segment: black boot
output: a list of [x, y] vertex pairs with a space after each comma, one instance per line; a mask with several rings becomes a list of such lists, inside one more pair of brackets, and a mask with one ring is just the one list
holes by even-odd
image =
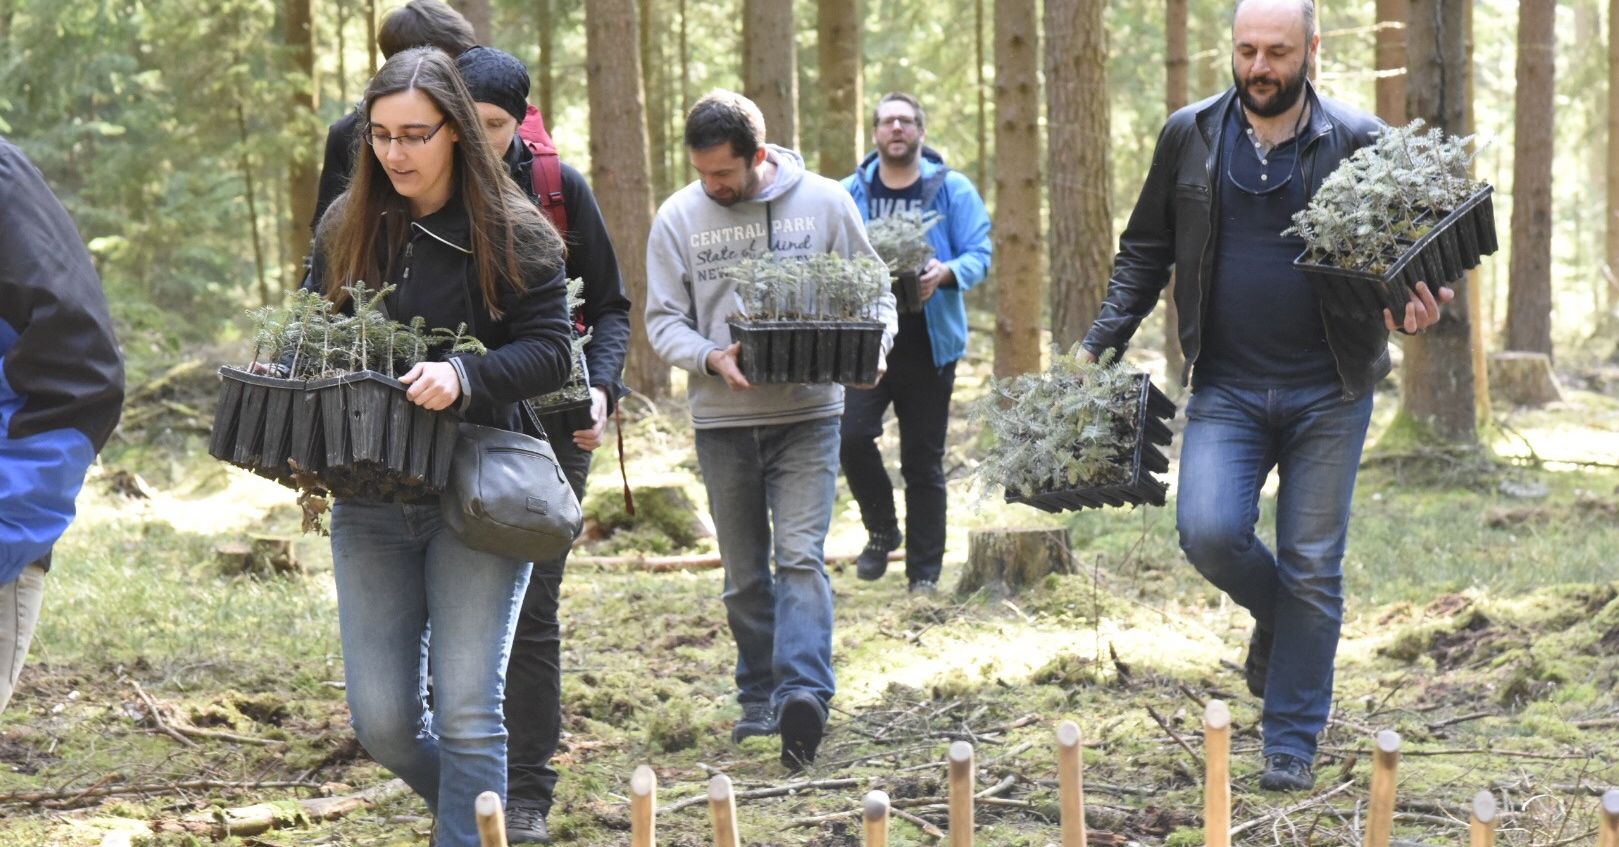
[[881, 578], [886, 572], [889, 553], [900, 548], [903, 542], [903, 535], [897, 525], [869, 531], [867, 545], [857, 558], [857, 576], [862, 580], [873, 581]]

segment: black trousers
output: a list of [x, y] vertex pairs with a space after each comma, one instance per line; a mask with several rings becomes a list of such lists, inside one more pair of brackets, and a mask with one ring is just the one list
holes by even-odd
[[[519, 615], [506, 677], [504, 712], [508, 736], [508, 803], [535, 805], [548, 814], [559, 775], [549, 764], [559, 744], [561, 721], [560, 627], [558, 617], [560, 590], [566, 560], [565, 556], [548, 562], [535, 562]], [[549, 439], [560, 465], [576, 495], [582, 499], [593, 453], [574, 446], [571, 432], [552, 431]]]
[[886, 410], [891, 403], [899, 424], [901, 473], [905, 483], [906, 520], [905, 524], [906, 574], [910, 582], [922, 580], [938, 582], [945, 548], [946, 482], [942, 466], [956, 363], [935, 367], [924, 315], [901, 315], [898, 335], [888, 358], [886, 374], [874, 389], [846, 389], [842, 428], [841, 463], [850, 491], [860, 507], [863, 523], [869, 531], [897, 525], [893, 487], [877, 444]]

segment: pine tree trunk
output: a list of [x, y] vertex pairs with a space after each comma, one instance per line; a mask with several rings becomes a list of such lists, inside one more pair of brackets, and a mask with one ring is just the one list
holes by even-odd
[[743, 93], [758, 105], [765, 119], [767, 139], [772, 143], [796, 150], [799, 145], [797, 121], [797, 71], [793, 0], [745, 0]]
[[348, 83], [346, 56], [346, 27], [349, 16], [349, 0], [338, 0], [335, 4], [337, 21], [335, 28], [338, 66], [337, 70], [338, 102], [345, 104], [349, 103], [347, 95], [347, 81]]
[[839, 178], [854, 171], [863, 153], [862, 128], [867, 125], [863, 113], [861, 0], [821, 0], [818, 6], [818, 54], [824, 110], [822, 115], [819, 150], [819, 170], [823, 175]]
[[646, 241], [652, 218], [650, 168], [639, 52], [623, 48], [637, 42], [636, 0], [586, 0], [587, 65], [592, 183], [617, 254], [630, 301], [636, 306], [631, 311], [631, 338], [624, 380], [632, 389], [657, 399], [669, 395], [669, 370], [648, 344], [642, 305], [646, 302]]
[[1045, 0], [1046, 67], [1050, 238], [1048, 242], [1052, 344], [1064, 352], [1083, 337], [1099, 311], [1111, 271], [1113, 242], [1109, 158], [1109, 101], [1106, 80], [1107, 44], [1103, 4], [1078, 0]]
[[643, 87], [647, 105], [647, 124], [651, 154], [650, 159], [654, 206], [672, 192], [668, 162], [663, 153], [668, 143], [666, 103], [659, 94], [661, 90], [660, 79], [665, 73], [659, 34], [663, 25], [657, 11], [657, 0], [639, 0], [641, 16], [639, 29]]
[[1552, 193], [1555, 104], [1555, 0], [1523, 0], [1518, 5], [1519, 16], [1516, 73], [1513, 194], [1511, 218], [1511, 255], [1505, 349], [1551, 354], [1551, 271]]
[[[1189, 104], [1189, 81], [1188, 30], [1189, 0], [1166, 0], [1166, 116]], [[1175, 296], [1175, 276], [1172, 271], [1171, 279], [1161, 298], [1164, 332], [1165, 379], [1169, 384], [1178, 386], [1185, 367], [1185, 362], [1179, 336], [1180, 321]]]
[[537, 72], [538, 107], [548, 122], [555, 120], [556, 115], [554, 97], [555, 75], [553, 58], [555, 49], [556, 35], [555, 15], [560, 11], [555, 0], [538, 0], [537, 4], [538, 18], [537, 22], [539, 49]]
[[[287, 218], [283, 219], [283, 252], [288, 258], [284, 265], [284, 285], [292, 289], [302, 283], [301, 262], [310, 249], [309, 226], [314, 214], [318, 180], [318, 137], [299, 133], [289, 150]], [[315, 115], [319, 105], [319, 80], [316, 70], [315, 32], [312, 0], [286, 0], [284, 8], [284, 36], [290, 73], [304, 77], [292, 97], [293, 113], [299, 121]]]
[[1608, 26], [1607, 159], [1606, 163], [1607, 211], [1605, 234], [1605, 275], [1607, 280], [1606, 325], [1612, 328], [1614, 321], [1613, 315], [1619, 308], [1619, 0], [1608, 0]]
[[490, 0], [457, 0], [451, 4], [467, 19], [472, 28], [479, 44], [491, 44], [492, 28], [491, 5]]
[[1040, 106], [1038, 20], [1036, 0], [995, 0], [995, 176], [996, 194], [994, 222], [997, 291], [994, 372], [999, 378], [1039, 370], [1041, 366], [1041, 298], [1040, 142], [1038, 132]]
[[989, 192], [991, 187], [988, 176], [988, 121], [985, 42], [984, 7], [985, 0], [974, 0], [975, 28], [975, 76], [977, 100], [976, 121], [977, 163], [976, 184], [984, 194], [985, 203], [994, 204]]
[[378, 19], [376, 5], [376, 0], [366, 0], [366, 21], [367, 43], [369, 62], [369, 69], [368, 78], [374, 75], [379, 68], [378, 57], [377, 31]]
[[[1471, 349], [1475, 313], [1469, 302], [1473, 297], [1471, 278], [1455, 284], [1455, 300], [1444, 308], [1442, 319], [1425, 333], [1405, 339], [1402, 383], [1402, 413], [1428, 429], [1442, 442], [1476, 447], [1478, 440], [1474, 355]], [[1407, 114], [1450, 133], [1463, 134], [1469, 122], [1467, 29], [1454, 23], [1470, 19], [1466, 12], [1471, 0], [1411, 0], [1408, 52]]]
[[1375, 86], [1376, 114], [1392, 127], [1406, 124], [1407, 22], [1410, 10], [1409, 0], [1376, 0], [1376, 18], [1379, 25], [1376, 37], [1376, 68], [1379, 73]]

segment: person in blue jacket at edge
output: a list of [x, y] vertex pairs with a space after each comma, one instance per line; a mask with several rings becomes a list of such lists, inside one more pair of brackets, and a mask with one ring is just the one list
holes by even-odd
[[[889, 553], [905, 543], [906, 573], [910, 592], [935, 592], [945, 549], [946, 484], [943, 461], [956, 364], [966, 350], [967, 323], [964, 294], [985, 278], [992, 259], [989, 217], [979, 193], [967, 177], [949, 168], [938, 153], [925, 145], [925, 111], [913, 95], [897, 92], [885, 95], [875, 107], [872, 130], [876, 148], [843, 183], [868, 222], [897, 212], [934, 210], [942, 219], [927, 234], [935, 252], [920, 277], [923, 312], [899, 315], [898, 332], [886, 374], [873, 389], [848, 388], [841, 426], [841, 464], [850, 490], [859, 507], [869, 540], [857, 560], [857, 575], [864, 580], [877, 580], [886, 572]], [[892, 484], [877, 445], [885, 411], [891, 403], [898, 421], [906, 506], [905, 531], [899, 529]]]
[[51, 549], [75, 517], [75, 502], [88, 468], [117, 425], [124, 396], [123, 365], [99, 278], [74, 222], [27, 157], [6, 139], [0, 137], [0, 712], [6, 708], [18, 680], [41, 608]]

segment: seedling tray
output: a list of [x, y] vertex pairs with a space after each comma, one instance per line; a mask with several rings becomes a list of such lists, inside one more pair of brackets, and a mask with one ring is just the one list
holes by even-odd
[[1426, 282], [1431, 291], [1458, 280], [1469, 270], [1479, 265], [1482, 256], [1493, 254], [1498, 248], [1493, 210], [1492, 187], [1486, 185], [1456, 209], [1441, 219], [1425, 234], [1411, 243], [1404, 253], [1381, 275], [1309, 262], [1305, 253], [1293, 262], [1314, 286], [1327, 314], [1354, 319], [1382, 321], [1382, 310], [1389, 309], [1397, 322], [1402, 319], [1408, 301], [1416, 298], [1415, 288], [1418, 282]]
[[1175, 415], [1175, 404], [1152, 384], [1147, 374], [1141, 374], [1139, 391], [1132, 399], [1136, 406], [1136, 435], [1133, 448], [1127, 456], [1120, 457], [1119, 464], [1128, 464], [1130, 475], [1124, 482], [1101, 485], [1058, 488], [1026, 494], [1010, 491], [1005, 494], [1005, 501], [1028, 505], [1049, 512], [1116, 506], [1145, 504], [1163, 506], [1168, 486], [1153, 475], [1167, 472], [1169, 461], [1163, 450], [1171, 443], [1172, 435], [1167, 423]]

